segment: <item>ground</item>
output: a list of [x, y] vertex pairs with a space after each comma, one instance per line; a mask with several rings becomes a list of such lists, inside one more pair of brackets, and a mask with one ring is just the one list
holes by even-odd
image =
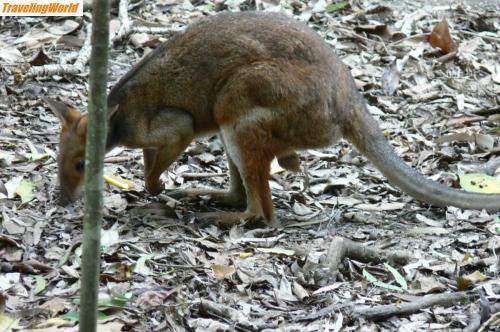
[[[133, 181], [134, 188], [127, 190], [106, 184], [102, 242], [100, 298], [100, 331], [459, 331], [469, 326], [469, 331], [494, 331], [499, 329], [500, 267], [500, 220], [498, 214], [453, 208], [435, 208], [410, 198], [389, 183], [367, 160], [344, 141], [327, 149], [301, 152], [301, 172], [289, 173], [274, 165], [270, 179], [274, 203], [281, 226], [253, 229], [244, 223], [228, 229], [198, 223], [193, 213], [220, 209], [206, 200], [176, 201], [165, 192], [153, 198], [144, 191], [141, 151], [118, 148], [106, 156], [105, 173]], [[497, 1], [467, 1], [451, 4], [447, 1], [337, 1], [335, 6], [324, 2], [200, 1], [172, 1], [130, 2], [128, 17], [135, 27], [115, 38], [110, 55], [110, 86], [144, 55], [174, 31], [218, 10], [278, 10], [297, 17], [315, 28], [347, 64], [379, 124], [402, 158], [425, 175], [448, 186], [459, 187], [458, 172], [499, 175], [500, 18]], [[73, 330], [78, 309], [83, 202], [64, 207], [57, 205], [57, 157], [59, 122], [39, 98], [45, 96], [58, 97], [86, 110], [88, 69], [84, 53], [90, 11], [82, 18], [3, 18], [0, 22], [0, 297], [0, 328], [40, 331]], [[168, 189], [183, 187], [226, 187], [228, 183], [224, 152], [216, 136], [195, 141], [163, 177]], [[338, 268], [331, 269], [336, 251], [347, 238], [359, 249], [374, 249], [376, 257], [343, 253]], [[454, 42], [431, 46], [426, 37], [445, 18]], [[449, 297], [445, 300], [401, 315], [390, 314], [392, 309], [421, 302], [427, 295]], [[390, 317], [372, 318], [363, 309], [380, 306]], [[112, 33], [127, 22], [117, 19], [118, 9], [114, 4]], [[401, 253], [403, 260], [390, 259], [394, 253]], [[79, 69], [72, 64], [84, 61]]]

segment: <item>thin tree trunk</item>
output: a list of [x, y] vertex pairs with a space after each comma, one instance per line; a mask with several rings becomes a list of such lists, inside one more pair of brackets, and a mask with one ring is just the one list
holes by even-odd
[[100, 236], [103, 202], [103, 164], [105, 151], [107, 112], [106, 92], [107, 78], [109, 29], [109, 0], [93, 0], [92, 29], [89, 86], [89, 117], [86, 147], [85, 185], [85, 203], [82, 269], [80, 315], [80, 332], [96, 332], [97, 308], [97, 302], [99, 287], [100, 263]]

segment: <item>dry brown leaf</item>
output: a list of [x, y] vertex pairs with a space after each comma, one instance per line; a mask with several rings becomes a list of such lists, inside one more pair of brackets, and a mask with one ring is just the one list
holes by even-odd
[[431, 45], [436, 48], [439, 48], [446, 54], [456, 49], [455, 43], [454, 43], [450, 33], [448, 23], [445, 17], [442, 21], [435, 26], [428, 40]]
[[213, 272], [216, 279], [221, 280], [228, 278], [230, 278], [236, 271], [235, 267], [233, 266], [224, 265], [218, 264], [212, 264], [211, 268]]

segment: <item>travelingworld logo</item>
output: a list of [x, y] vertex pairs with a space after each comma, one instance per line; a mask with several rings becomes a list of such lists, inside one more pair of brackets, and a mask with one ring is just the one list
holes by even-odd
[[83, 16], [83, 0], [9, 0], [0, 0], [0, 16]]

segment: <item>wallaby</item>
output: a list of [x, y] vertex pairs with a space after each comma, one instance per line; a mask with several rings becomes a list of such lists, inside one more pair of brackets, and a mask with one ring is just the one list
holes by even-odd
[[[201, 218], [227, 224], [251, 217], [263, 218], [270, 223], [273, 219], [273, 208], [268, 181], [271, 161], [275, 156], [285, 167], [296, 170], [299, 163], [295, 151], [330, 146], [342, 137], [348, 140], [375, 165], [391, 182], [413, 197], [436, 206], [454, 206], [467, 209], [485, 209], [489, 211], [500, 211], [500, 195], [468, 193], [428, 180], [403, 162], [383, 136], [374, 118], [370, 115], [349, 71], [320, 36], [304, 24], [283, 15], [253, 12], [219, 14], [203, 19], [174, 36], [146, 56], [125, 75], [111, 90], [108, 97], [108, 127], [107, 150], [119, 145], [143, 149], [146, 189], [152, 194], [160, 193], [164, 189], [159, 177], [183, 151], [195, 137], [218, 132], [225, 148], [229, 165], [230, 187], [228, 191], [208, 190], [186, 191], [185, 195], [210, 195], [214, 200], [230, 206], [246, 206], [245, 212], [218, 212], [201, 214]], [[62, 122], [58, 163], [62, 199], [68, 202], [77, 198], [77, 189], [83, 178], [87, 117], [69, 105], [51, 100], [45, 101]]]

